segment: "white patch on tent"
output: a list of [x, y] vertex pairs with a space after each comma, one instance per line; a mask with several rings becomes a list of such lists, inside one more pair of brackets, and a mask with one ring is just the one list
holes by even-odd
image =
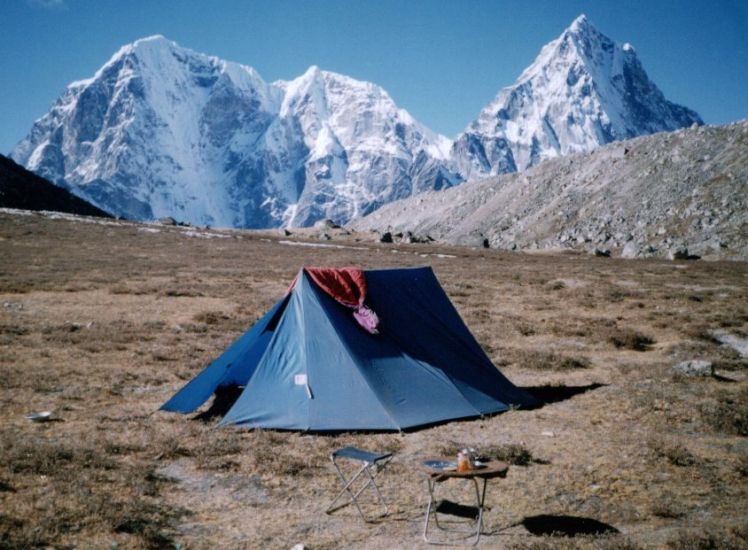
[[295, 374], [294, 377], [294, 384], [297, 385], [304, 386], [309, 399], [313, 399], [313, 395], [310, 387], [308, 382], [308, 378], [306, 374]]

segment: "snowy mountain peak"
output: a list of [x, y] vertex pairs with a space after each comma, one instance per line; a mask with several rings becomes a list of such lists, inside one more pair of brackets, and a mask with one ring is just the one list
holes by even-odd
[[468, 179], [525, 169], [546, 159], [577, 152], [589, 151], [608, 142], [703, 123], [695, 112], [667, 101], [662, 93], [648, 77], [631, 46], [618, 44], [597, 30], [585, 15], [581, 15], [555, 40], [544, 46], [535, 61], [524, 71], [513, 85], [502, 89], [456, 141], [453, 152], [457, 169], [464, 178]]
[[132, 43], [123, 47], [134, 51], [139, 49], [154, 48], [179, 48], [177, 43], [169, 40], [161, 34], [155, 34], [150, 36], [144, 37], [136, 40]]
[[198, 224], [239, 227], [308, 226], [323, 217], [342, 223], [392, 200], [425, 189], [445, 187], [460, 181], [446, 169], [446, 157], [434, 158], [433, 151], [443, 151], [445, 138], [428, 131], [398, 107], [381, 87], [313, 67], [294, 80], [267, 84], [253, 68], [189, 50], [158, 35], [123, 46], [92, 78], [73, 83], [12, 153], [16, 161], [113, 213], [138, 220], [168, 216]]
[[581, 14], [577, 16], [568, 28], [567, 31], [572, 33], [597, 32], [597, 29], [591, 24], [589, 20], [585, 14]]

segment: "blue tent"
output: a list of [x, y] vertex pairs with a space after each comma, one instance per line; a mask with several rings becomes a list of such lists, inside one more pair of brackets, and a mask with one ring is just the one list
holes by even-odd
[[366, 303], [379, 317], [379, 334], [371, 334], [356, 323], [349, 308], [342, 305], [320, 288], [302, 268], [291, 291], [219, 357], [160, 408], [185, 414], [198, 409], [218, 388], [245, 387], [219, 425], [313, 431], [366, 430], [399, 430], [457, 419], [482, 416], [507, 410], [511, 406], [533, 406], [536, 399], [507, 380], [489, 360], [460, 317], [429, 267], [365, 271]]

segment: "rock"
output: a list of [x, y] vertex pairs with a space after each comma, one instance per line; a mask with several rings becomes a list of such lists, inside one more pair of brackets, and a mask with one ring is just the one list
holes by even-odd
[[292, 233], [287, 229], [283, 228], [282, 227], [279, 231], [279, 233], [283, 236], [291, 236]]
[[705, 377], [714, 375], [714, 369], [712, 364], [710, 361], [702, 360], [690, 360], [681, 362], [673, 366], [673, 370], [680, 375], [691, 377]]
[[316, 221], [313, 228], [323, 230], [328, 229], [337, 229], [341, 227], [330, 219], [323, 219]]
[[168, 226], [176, 226], [177, 222], [174, 218], [170, 217], [163, 217], [156, 220], [157, 224]]
[[700, 259], [700, 256], [689, 253], [688, 249], [685, 247], [679, 247], [675, 249], [668, 252], [668, 259], [673, 260], [695, 260]]
[[633, 240], [626, 243], [623, 248], [621, 253], [621, 257], [630, 259], [638, 257], [639, 245]]
[[392, 233], [388, 231], [389, 232], [385, 232], [380, 236], [379, 241], [381, 243], [393, 243], [393, 238]]
[[331, 239], [330, 235], [323, 231], [318, 235], [318, 239], [321, 240], [327, 241], [331, 240]]
[[599, 257], [610, 257], [612, 252], [608, 249], [601, 249], [596, 247], [592, 252], [594, 256]]

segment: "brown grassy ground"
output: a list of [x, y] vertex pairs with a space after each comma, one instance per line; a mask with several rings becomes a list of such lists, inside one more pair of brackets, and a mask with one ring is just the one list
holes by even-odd
[[[514, 463], [506, 479], [489, 485], [486, 532], [480, 546], [516, 548], [744, 548], [748, 546], [748, 387], [745, 357], [715, 340], [713, 331], [748, 337], [748, 266], [744, 263], [629, 261], [582, 256], [513, 254], [425, 245], [380, 245], [360, 234], [328, 242], [348, 248], [321, 248], [283, 244], [296, 236], [142, 226], [114, 221], [98, 224], [0, 212], [0, 547], [157, 548], [288, 548], [299, 542], [311, 548], [418, 548], [426, 495], [425, 483], [412, 466], [418, 459], [471, 445]], [[494, 362], [518, 385], [529, 388], [548, 403], [543, 408], [448, 424], [407, 434], [349, 434], [330, 436], [223, 429], [189, 417], [155, 412], [163, 402], [229, 344], [282, 295], [298, 268], [304, 264], [375, 267], [431, 265], [469, 326]], [[327, 457], [331, 450], [347, 444], [398, 453], [381, 480], [393, 514], [377, 524], [363, 525], [348, 506], [330, 517], [321, 512], [338, 486]], [[720, 377], [695, 379], [673, 376], [671, 365], [692, 358], [712, 359]], [[38, 425], [23, 416], [39, 410], [52, 410], [58, 420]], [[592, 524], [608, 534], [579, 534]], [[460, 484], [444, 488], [460, 497]]]

